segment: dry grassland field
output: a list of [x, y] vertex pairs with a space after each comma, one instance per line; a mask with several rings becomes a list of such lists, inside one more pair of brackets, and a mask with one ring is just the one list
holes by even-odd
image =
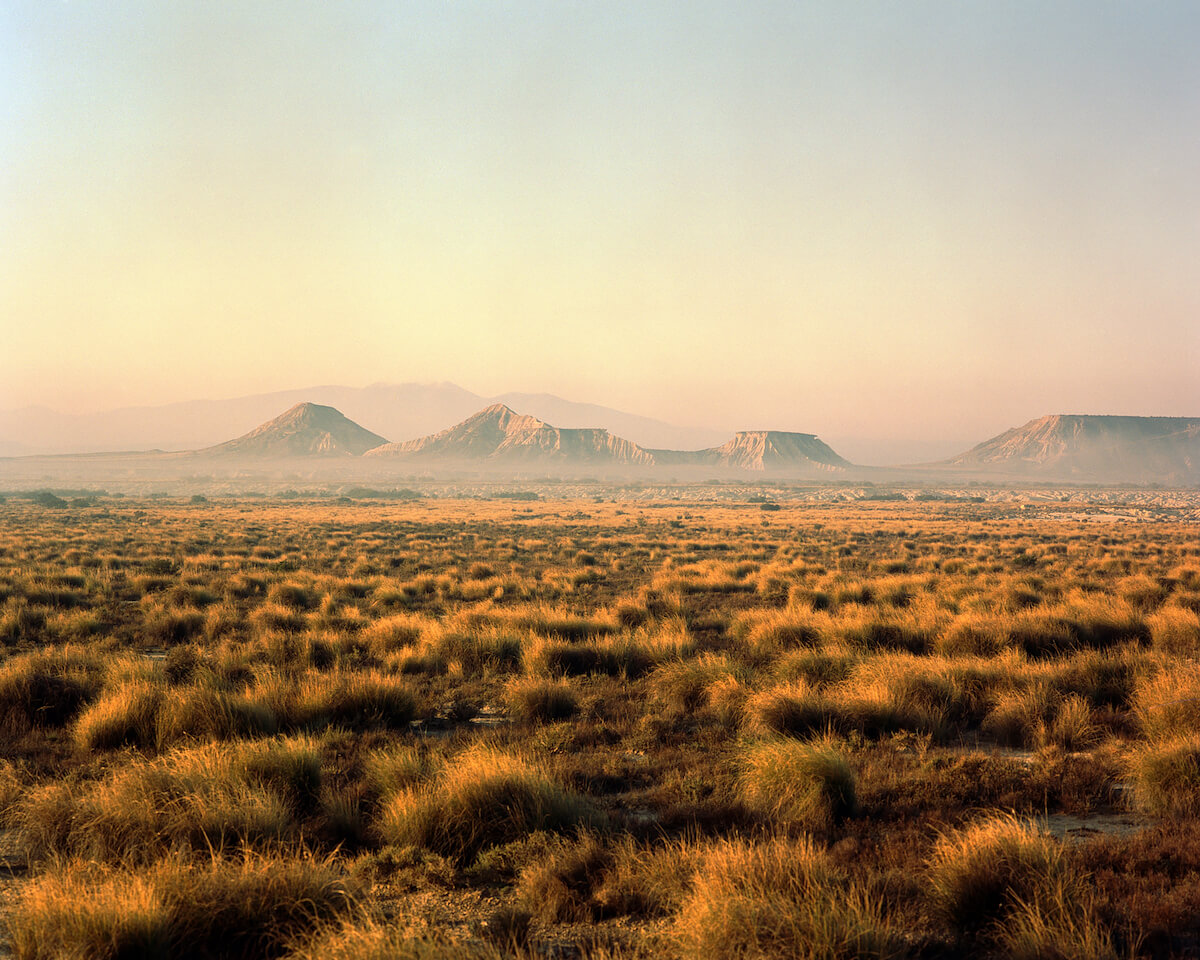
[[488, 958], [1190, 957], [1200, 953], [1200, 572], [1195, 505], [1127, 513], [1085, 501], [808, 503], [747, 496], [701, 501], [422, 498], [417, 500], [91, 498], [60, 509], [11, 496], [0, 508], [0, 918], [13, 956], [52, 957]]

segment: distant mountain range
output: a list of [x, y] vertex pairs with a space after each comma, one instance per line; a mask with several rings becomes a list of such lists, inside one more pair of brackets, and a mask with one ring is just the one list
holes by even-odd
[[720, 470], [771, 472], [783, 470], [837, 470], [851, 465], [813, 435], [767, 431], [740, 433], [721, 446], [692, 451], [646, 448], [599, 428], [560, 428], [499, 403], [493, 404], [454, 427], [421, 439], [382, 446], [368, 452], [367, 457], [399, 459], [409, 462], [451, 464], [597, 466], [643, 468], [664, 467], [705, 467]]
[[[162, 450], [137, 450], [132, 423], [140, 412], [132, 408], [107, 415], [109, 427], [126, 420], [122, 460], [165, 459], [194, 464], [223, 462], [238, 468], [283, 461], [358, 461], [375, 473], [393, 466], [428, 472], [457, 470], [566, 476], [636, 474], [667, 471], [680, 478], [726, 474], [771, 474], [779, 476], [841, 475], [849, 479], [905, 479], [938, 478], [1192, 485], [1200, 482], [1200, 418], [1075, 415], [1050, 415], [1006, 431], [950, 459], [904, 467], [876, 468], [853, 465], [814, 434], [779, 431], [743, 431], [718, 444], [712, 431], [690, 431], [606, 408], [572, 403], [550, 395], [523, 395], [524, 410], [499, 401], [472, 408], [451, 426], [443, 425], [448, 411], [481, 399], [450, 384], [431, 385], [378, 385], [360, 390], [330, 386], [312, 392], [339, 393], [384, 421], [407, 428], [418, 422], [438, 422], [440, 426], [414, 438], [374, 432], [331, 405], [303, 399], [232, 440], [202, 444], [181, 453], [176, 443], [161, 443]], [[144, 409], [149, 432], [194, 414], [203, 420], [224, 411], [235, 421], [266, 403], [293, 396], [290, 392], [237, 400]], [[67, 437], [14, 439], [0, 445], [0, 456], [38, 459], [47, 449], [78, 448], [69, 457], [75, 461], [115, 460], [118, 455], [69, 432]], [[707, 438], [699, 444], [643, 442], [644, 437]], [[568, 423], [553, 423], [528, 407], [558, 411]], [[627, 436], [614, 423], [640, 431], [639, 437]], [[16, 422], [11, 414], [0, 416], [0, 426]], [[26, 411], [26, 427], [38, 418]]]
[[[495, 402], [450, 428], [415, 439], [390, 444], [329, 407], [304, 402], [237, 439], [203, 451], [199, 455], [252, 458], [358, 456], [380, 464], [389, 462], [427, 469], [534, 470], [541, 472], [639, 472], [661, 469], [804, 476], [844, 473], [856, 467], [813, 434], [773, 431], [742, 431], [721, 445], [692, 450], [646, 447], [599, 427], [563, 428]], [[948, 460], [907, 469], [924, 473], [947, 473], [1029, 480], [1066, 480], [1121, 483], [1192, 483], [1200, 480], [1200, 419], [1064, 415], [1051, 415], [1010, 430]]]
[[424, 469], [455, 469], [515, 471], [534, 470], [540, 473], [637, 472], [658, 467], [701, 468], [711, 472], [807, 473], [818, 470], [839, 470], [851, 465], [813, 435], [769, 431], [740, 433], [721, 446], [692, 451], [648, 449], [601, 428], [562, 428], [498, 403], [492, 404], [448, 429], [413, 440], [391, 443], [357, 424], [332, 407], [304, 402], [235, 439], [197, 451], [167, 455], [175, 459], [253, 461], [361, 457], [378, 467], [391, 463]]
[[496, 401], [564, 428], [602, 428], [646, 447], [700, 448], [723, 441], [721, 432], [683, 427], [602, 406], [572, 402], [553, 395], [511, 393], [488, 398], [449, 383], [417, 384], [377, 384], [360, 388], [328, 385], [221, 400], [198, 400], [159, 406], [130, 407], [94, 414], [67, 414], [36, 406], [0, 412], [0, 456], [12, 456], [154, 449], [181, 451], [210, 447], [249, 431], [297, 403], [308, 402], [333, 407], [368, 430], [397, 441], [419, 438], [448, 428]]

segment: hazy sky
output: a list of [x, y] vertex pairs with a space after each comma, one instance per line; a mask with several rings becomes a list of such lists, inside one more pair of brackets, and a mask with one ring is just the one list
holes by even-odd
[[793, 428], [829, 435], [982, 437], [1048, 411], [1200, 415], [1200, 4], [1188, 2], [645, 2], [148, 2], [6, 2], [0, 6], [0, 408], [42, 403], [73, 411], [329, 383], [450, 380], [481, 393], [544, 390], [686, 423]]

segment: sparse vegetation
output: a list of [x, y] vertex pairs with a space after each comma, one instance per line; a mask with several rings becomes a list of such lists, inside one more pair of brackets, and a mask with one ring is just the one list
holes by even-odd
[[16, 956], [472, 957], [707, 958], [952, 956], [1102, 958], [1187, 956], [1200, 941], [1200, 790], [1199, 553], [1191, 526], [1167, 511], [1147, 522], [1109, 519], [1056, 500], [1032, 515], [1004, 501], [934, 498], [798, 505], [783, 488], [684, 504], [638, 490], [621, 500], [452, 499], [346, 488], [346, 497], [230, 499], [95, 499], [52, 510], [24, 496], [7, 501], [0, 549], [0, 830], [30, 864], [0, 913]]

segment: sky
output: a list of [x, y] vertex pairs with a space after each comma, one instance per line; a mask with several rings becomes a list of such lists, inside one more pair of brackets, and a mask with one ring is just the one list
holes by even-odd
[[978, 440], [1048, 412], [1200, 415], [1200, 5], [1189, 2], [738, 2], [469, 2], [9, 1], [0, 6], [0, 409], [36, 404], [77, 412], [335, 383], [452, 381], [481, 394], [541, 390], [694, 426], [794, 429], [830, 436]]

